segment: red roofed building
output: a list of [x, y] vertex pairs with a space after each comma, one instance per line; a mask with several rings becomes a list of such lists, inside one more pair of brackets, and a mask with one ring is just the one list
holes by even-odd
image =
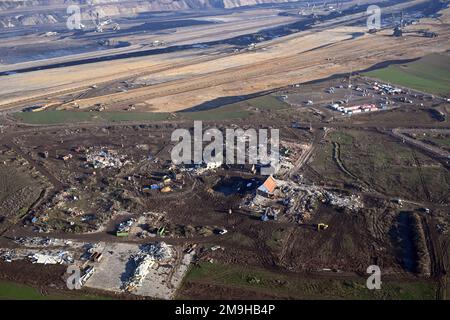
[[275, 179], [271, 176], [269, 176], [262, 185], [258, 188], [258, 192], [261, 194], [265, 196], [269, 196], [273, 194], [273, 193], [277, 187], [277, 183]]

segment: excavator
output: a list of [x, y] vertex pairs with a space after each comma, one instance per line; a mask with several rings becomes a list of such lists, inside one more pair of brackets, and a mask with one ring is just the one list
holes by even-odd
[[317, 231], [320, 231], [325, 230], [330, 226], [324, 223], [318, 223], [317, 226]]

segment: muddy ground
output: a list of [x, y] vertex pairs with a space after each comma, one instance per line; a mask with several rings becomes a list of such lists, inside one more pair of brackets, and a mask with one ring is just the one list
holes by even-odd
[[[198, 244], [198, 265], [217, 264], [225, 269], [243, 265], [251, 273], [259, 269], [278, 274], [294, 274], [306, 278], [305, 273], [333, 279], [349, 276], [361, 280], [370, 264], [378, 264], [389, 277], [430, 285], [445, 278], [448, 214], [446, 197], [448, 170], [440, 160], [408, 146], [386, 134], [385, 129], [394, 127], [396, 119], [401, 122], [405, 115], [418, 126], [446, 126], [422, 111], [429, 106], [393, 110], [330, 121], [337, 114], [325, 107], [315, 106], [305, 112], [306, 107], [286, 106], [283, 108], [260, 108], [251, 119], [204, 121], [204, 129], [215, 125], [223, 129], [229, 127], [279, 127], [282, 142], [288, 142], [290, 146], [310, 145], [311, 155], [296, 165], [291, 173], [280, 178], [304, 179], [305, 183], [345, 195], [358, 195], [365, 205], [356, 211], [341, 209], [325, 204], [318, 205], [305, 223], [298, 224], [280, 215], [279, 221], [261, 221], [261, 213], [242, 206], [244, 198], [254, 195], [254, 188], [238, 192], [236, 188], [255, 178], [260, 184], [266, 177], [251, 173], [251, 166], [231, 166], [200, 174], [171, 168], [170, 151], [173, 144], [170, 140], [171, 132], [177, 128], [192, 129], [192, 120], [165, 121], [142, 124], [73, 124], [48, 127], [33, 126], [7, 127], [0, 141], [1, 154], [24, 161], [24, 168], [33, 167], [41, 187], [46, 191], [41, 200], [31, 204], [21, 215], [19, 210], [13, 214], [18, 220], [14, 227], [8, 226], [3, 240], [6, 246], [12, 237], [40, 235], [94, 242], [105, 241], [145, 243], [160, 240], [175, 244]], [[234, 285], [225, 287], [207, 275], [203, 282], [189, 276], [179, 293], [180, 297], [204, 298], [209, 289], [216, 288], [219, 295], [240, 298], [251, 297], [302, 297], [302, 286], [275, 295], [265, 288], [256, 292]], [[140, 237], [137, 232], [124, 239], [114, 236], [117, 225], [130, 217], [141, 218], [147, 211], [162, 214], [162, 221], [145, 218], [140, 229], [151, 232], [161, 227], [167, 229], [163, 235]], [[123, 158], [126, 164], [110, 168], [95, 167], [87, 161], [89, 154], [103, 151]], [[308, 117], [301, 128], [292, 128], [292, 119], [303, 121], [305, 113], [314, 114], [314, 109], [320, 110], [319, 116]], [[31, 285], [42, 284], [49, 287], [61, 275], [47, 280], [47, 271]], [[430, 260], [426, 269], [421, 266], [420, 250], [429, 252]], [[154, 184], [170, 186], [171, 192], [143, 189]], [[9, 275], [10, 265], [5, 264], [5, 278], [27, 283], [27, 279]], [[8, 168], [19, 171], [20, 162], [8, 162]], [[6, 191], [15, 183], [10, 179], [2, 179]], [[302, 94], [293, 87], [288, 92], [278, 93], [296, 96]], [[328, 80], [320, 85], [323, 89], [340, 82]], [[317, 231], [318, 223], [328, 224], [328, 230]], [[38, 266], [31, 265], [32, 272], [41, 273]], [[298, 153], [293, 159], [301, 159], [304, 155]], [[441, 283], [438, 290], [445, 290], [445, 285]], [[229, 231], [221, 236], [217, 230]], [[426, 240], [416, 235], [423, 232]], [[338, 142], [339, 153], [333, 150]], [[172, 178], [164, 183], [166, 174]], [[253, 101], [246, 108], [254, 108]]]

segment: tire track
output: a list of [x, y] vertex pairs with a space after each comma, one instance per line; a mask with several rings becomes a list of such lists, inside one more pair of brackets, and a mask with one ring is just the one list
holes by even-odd
[[415, 164], [416, 162], [417, 169], [419, 176], [421, 182], [422, 188], [426, 197], [429, 202], [431, 202], [431, 195], [423, 175], [422, 168], [421, 164], [414, 149], [411, 149], [412, 154]]

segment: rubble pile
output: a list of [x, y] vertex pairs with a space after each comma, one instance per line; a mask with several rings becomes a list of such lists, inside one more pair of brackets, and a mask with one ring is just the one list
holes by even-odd
[[49, 251], [44, 253], [39, 252], [39, 253], [30, 254], [29, 257], [32, 263], [45, 264], [70, 264], [74, 262], [74, 260], [72, 256], [66, 251], [62, 251], [54, 252]]
[[143, 246], [138, 254], [131, 257], [136, 265], [136, 268], [131, 276], [123, 285], [123, 289], [128, 292], [131, 292], [142, 285], [142, 281], [143, 282], [150, 269], [156, 261], [157, 262], [169, 259], [172, 255], [170, 246], [163, 242], [160, 242]]
[[149, 268], [153, 265], [155, 261], [154, 261], [150, 255], [138, 255], [132, 258], [137, 266], [132, 276], [124, 283], [123, 288], [125, 291], [130, 292], [141, 286], [143, 281], [148, 273]]
[[166, 212], [157, 212], [151, 211], [149, 212], [144, 212], [143, 214], [145, 217], [147, 221], [156, 222], [158, 222], [164, 219], [166, 215]]
[[145, 238], [150, 236], [153, 237], [157, 235], [158, 235], [158, 230], [160, 235], [165, 231], [164, 225], [163, 227], [165, 220], [166, 222], [165, 216], [166, 218], [166, 212], [144, 212], [142, 217], [139, 220], [139, 224], [143, 224], [144, 221], [147, 227], [147, 228], [138, 233], [139, 238]]
[[66, 191], [62, 191], [58, 193], [57, 194], [54, 199], [55, 207], [58, 208], [65, 207], [66, 203], [68, 202], [75, 201], [79, 200], [78, 196], [73, 194], [78, 192], [76, 188], [70, 188], [70, 189]]
[[327, 203], [331, 205], [341, 209], [345, 208], [350, 210], [351, 211], [356, 211], [361, 208], [363, 207], [363, 203], [361, 202], [359, 197], [355, 195], [348, 196], [344, 196], [333, 193], [328, 191], [324, 191], [323, 193], [326, 198]]
[[12, 261], [17, 259], [17, 256], [14, 250], [0, 250], [0, 257], [3, 261], [8, 262], [12, 262]]
[[266, 222], [268, 209], [275, 210], [273, 209], [278, 208], [277, 212], [281, 212], [286, 219], [298, 223], [304, 223], [309, 220], [314, 213], [319, 208], [320, 204], [326, 204], [340, 209], [344, 209], [352, 211], [356, 211], [363, 207], [363, 204], [358, 196], [353, 195], [347, 196], [326, 190], [322, 187], [311, 185], [304, 183], [298, 183], [288, 180], [277, 180], [278, 188], [274, 193], [272, 197], [268, 197], [258, 194], [245, 200], [243, 205], [254, 211], [262, 213], [262, 220]]
[[124, 155], [119, 155], [117, 151], [109, 149], [106, 150], [102, 149], [98, 150], [91, 148], [86, 152], [86, 159], [89, 164], [95, 169], [100, 168], [119, 168], [125, 165], [130, 162]]
[[58, 192], [56, 195], [40, 205], [31, 218], [30, 221], [36, 228], [40, 232], [48, 232], [52, 230], [52, 227], [46, 223], [49, 218], [49, 212], [52, 212], [52, 210], [57, 209], [62, 212], [72, 217], [80, 216], [86, 214], [82, 209], [75, 207], [75, 201], [79, 201], [78, 190], [75, 188], [70, 188], [70, 189]]
[[158, 243], [150, 244], [143, 247], [142, 252], [143, 252], [151, 256], [154, 260], [159, 261], [170, 259], [172, 255], [172, 251], [171, 247], [164, 242], [160, 242]]
[[84, 244], [82, 243], [84, 242], [75, 242], [71, 240], [58, 239], [54, 238], [44, 237], [21, 237], [16, 239], [15, 238], [14, 242], [23, 246], [28, 247], [39, 247], [60, 246], [58, 247], [70, 246], [71, 248], [78, 247]]
[[116, 233], [117, 235], [123, 233], [123, 234], [127, 234], [130, 230], [132, 226], [136, 221], [136, 220], [132, 218], [120, 223], [117, 228]]
[[73, 217], [75, 217], [79, 216], [84, 215], [85, 212], [81, 209], [77, 208], [68, 208], [66, 211], [67, 214]]
[[0, 250], [0, 257], [3, 261], [7, 262], [11, 262], [14, 260], [18, 260], [29, 259], [32, 263], [43, 264], [71, 264], [75, 261], [73, 257], [68, 251], [56, 250], [43, 250], [30, 249], [22, 250], [24, 249], [14, 250]]
[[21, 237], [17, 239], [14, 242], [21, 245], [33, 247], [34, 246], [42, 246], [46, 247], [52, 244], [54, 239], [46, 237], [45, 238], [39, 237]]
[[221, 164], [217, 163], [213, 163], [209, 164], [203, 163], [204, 164], [185, 165], [181, 165], [177, 167], [177, 170], [182, 173], [189, 173], [193, 175], [201, 175], [210, 171], [220, 168]]

